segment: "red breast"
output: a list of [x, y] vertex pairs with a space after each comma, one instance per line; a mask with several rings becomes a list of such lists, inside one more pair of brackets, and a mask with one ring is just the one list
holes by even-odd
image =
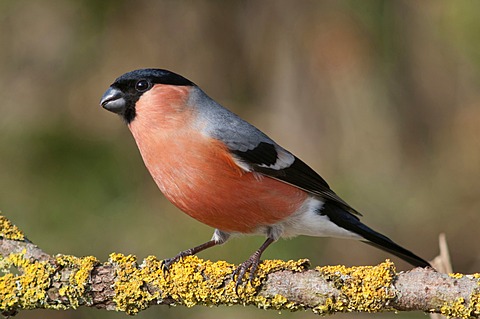
[[[252, 233], [259, 227], [273, 224], [289, 216], [299, 208], [308, 196], [304, 191], [274, 179], [242, 170], [236, 163], [223, 143], [208, 136], [201, 132], [201, 123], [197, 123], [195, 112], [186, 105], [190, 87], [157, 85], [144, 94], [136, 106], [136, 119], [128, 125], [134, 136], [146, 166], [160, 189], [169, 200], [188, 215], [212, 227], [229, 232]], [[175, 116], [175, 112], [183, 112], [182, 116]]]

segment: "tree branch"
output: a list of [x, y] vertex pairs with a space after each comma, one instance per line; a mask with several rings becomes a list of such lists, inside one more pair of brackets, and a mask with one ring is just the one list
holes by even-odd
[[48, 255], [24, 237], [22, 232], [0, 214], [0, 269], [4, 274], [0, 278], [0, 310], [6, 317], [25, 309], [65, 309], [85, 306], [125, 312], [132, 315], [153, 305], [184, 305], [188, 307], [199, 305], [253, 305], [260, 308], [280, 310], [292, 310], [309, 309], [318, 314], [357, 311], [369, 312], [392, 311], [422, 311], [462, 318], [478, 318], [480, 314], [480, 275], [443, 274], [430, 269], [415, 269], [411, 271], [397, 273], [394, 264], [388, 260], [376, 266], [357, 267], [333, 266], [317, 267], [308, 271], [308, 260], [290, 261], [269, 260], [263, 261], [253, 281], [235, 293], [231, 275], [235, 266], [223, 261], [213, 262], [200, 259], [194, 256], [186, 258], [172, 265], [166, 274], [161, 267], [161, 261], [151, 255], [139, 264], [134, 256], [113, 253], [107, 262], [101, 263], [95, 258], [90, 256], [80, 258], [66, 255]]

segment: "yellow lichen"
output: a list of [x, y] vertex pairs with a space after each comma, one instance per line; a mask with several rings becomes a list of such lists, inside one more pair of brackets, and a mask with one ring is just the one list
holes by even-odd
[[334, 312], [342, 311], [346, 310], [345, 309], [344, 305], [341, 300], [335, 301], [331, 298], [326, 298], [326, 300], [324, 304], [320, 304], [315, 307], [312, 309], [315, 313], [323, 315], [335, 313]]
[[[55, 262], [41, 261], [32, 261], [25, 257], [25, 249], [22, 253], [16, 254], [12, 254], [0, 259], [0, 268], [5, 274], [0, 277], [0, 311], [41, 308], [64, 309], [71, 307], [75, 308], [79, 306], [79, 302], [84, 294], [90, 273], [93, 268], [98, 262], [94, 257], [90, 257], [79, 258], [71, 256], [57, 256]], [[47, 293], [52, 292], [52, 280], [54, 276], [58, 276], [61, 268], [66, 268], [69, 272], [69, 283], [64, 285], [58, 289], [59, 296], [66, 296], [71, 305], [63, 304], [52, 304]], [[11, 273], [11, 268], [18, 269], [19, 274]]]
[[327, 304], [319, 306], [315, 309], [322, 313], [329, 313], [335, 311], [359, 311], [374, 312], [387, 309], [388, 300], [395, 298], [392, 287], [392, 283], [396, 273], [395, 265], [391, 261], [387, 260], [377, 266], [348, 267], [342, 266], [331, 266], [317, 267], [317, 270], [328, 280], [333, 281], [336, 288], [340, 289], [342, 293], [341, 297], [336, 300], [327, 300]]
[[13, 224], [4, 216], [3, 216], [0, 211], [0, 237], [11, 240], [16, 240], [20, 241], [25, 239], [25, 237], [23, 233], [18, 227]]
[[284, 305], [288, 303], [288, 299], [285, 297], [277, 293], [271, 301], [272, 305], [273, 306], [278, 309], [279, 309], [284, 306]]
[[471, 295], [468, 304], [465, 299], [461, 297], [456, 299], [450, 303], [445, 303], [440, 309], [441, 313], [446, 316], [450, 317], [461, 318], [477, 318], [480, 314], [480, 292], [476, 292]]
[[73, 271], [74, 272], [69, 274], [69, 284], [60, 287], [59, 292], [60, 296], [64, 296], [67, 297], [70, 303], [71, 307], [75, 309], [79, 306], [79, 302], [83, 297], [85, 291], [85, 287], [88, 283], [92, 269], [100, 262], [95, 257], [91, 256], [80, 258], [68, 255], [59, 255], [55, 257], [57, 265]]
[[118, 310], [124, 311], [130, 314], [135, 314], [144, 309], [153, 301], [171, 300], [173, 305], [179, 304], [191, 307], [199, 304], [209, 306], [224, 304], [228, 305], [237, 304], [241, 299], [243, 304], [254, 304], [260, 307], [280, 309], [282, 305], [294, 308], [281, 296], [277, 296], [270, 301], [263, 297], [259, 298], [257, 294], [262, 283], [269, 273], [283, 269], [294, 271], [304, 270], [307, 263], [305, 260], [284, 262], [276, 260], [270, 261], [265, 261], [261, 263], [253, 280], [238, 289], [238, 295], [235, 289], [235, 282], [230, 279], [235, 266], [224, 261], [213, 262], [201, 259], [195, 256], [188, 256], [171, 265], [167, 272], [163, 270], [161, 261], [152, 256], [146, 258], [141, 265], [137, 265], [136, 257], [119, 254], [112, 254], [109, 261], [116, 267], [115, 300]]
[[2, 268], [7, 269], [11, 267], [15, 267], [20, 270], [21, 274], [6, 273], [5, 275], [0, 277], [0, 310], [7, 311], [14, 309], [33, 309], [39, 307], [45, 307], [45, 302], [47, 298], [47, 290], [50, 286], [51, 276], [55, 272], [55, 268], [47, 262], [36, 261], [32, 262], [24, 257], [25, 251], [18, 254], [12, 254], [2, 259]]
[[[452, 302], [446, 303], [440, 307], [440, 312], [444, 315], [449, 317], [462, 318], [478, 318], [480, 314], [480, 281], [477, 281], [478, 288], [469, 296], [468, 301], [461, 297], [456, 299]], [[449, 276], [453, 278], [460, 279], [466, 275], [458, 274], [449, 274]], [[467, 275], [466, 276], [467, 277], [478, 279], [480, 279], [480, 274], [476, 273], [477, 274]]]
[[142, 289], [144, 284], [145, 278], [142, 278], [137, 266], [135, 257], [130, 255], [126, 256], [121, 254], [112, 253], [109, 260], [116, 268], [116, 274], [115, 291], [116, 293], [114, 299], [118, 309], [132, 315], [147, 307], [150, 300], [150, 294], [148, 290]]

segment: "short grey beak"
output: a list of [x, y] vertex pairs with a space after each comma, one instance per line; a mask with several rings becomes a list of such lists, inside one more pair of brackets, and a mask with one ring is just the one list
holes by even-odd
[[100, 105], [107, 110], [118, 114], [122, 114], [125, 110], [126, 106], [126, 102], [124, 98], [124, 95], [122, 91], [118, 89], [113, 87], [109, 87], [108, 89], [103, 95], [100, 102]]

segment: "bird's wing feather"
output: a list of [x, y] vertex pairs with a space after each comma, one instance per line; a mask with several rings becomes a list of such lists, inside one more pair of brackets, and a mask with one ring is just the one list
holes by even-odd
[[330, 200], [338, 204], [347, 211], [358, 215], [362, 215], [354, 209], [333, 192], [325, 180], [317, 173], [306, 164], [292, 154], [276, 144], [264, 141], [259, 143], [256, 147], [245, 151], [230, 149], [233, 156], [240, 162], [240, 166], [247, 166], [251, 170], [270, 177], [284, 182], [304, 190], [310, 193]]

